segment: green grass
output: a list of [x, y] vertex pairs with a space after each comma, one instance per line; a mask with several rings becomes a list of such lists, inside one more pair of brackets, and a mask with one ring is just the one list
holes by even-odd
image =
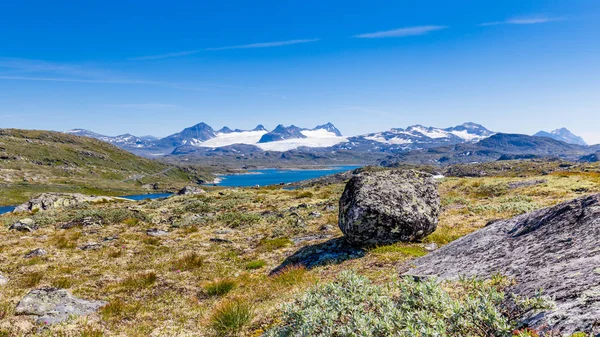
[[249, 270], [254, 270], [263, 268], [267, 264], [266, 261], [262, 260], [254, 260], [246, 263], [245, 268]]
[[148, 272], [146, 273], [142, 273], [129, 276], [119, 283], [120, 287], [126, 290], [137, 290], [150, 287], [154, 285], [158, 278], [154, 272]]
[[410, 257], [418, 257], [426, 255], [427, 251], [423, 248], [418, 246], [402, 244], [395, 244], [393, 245], [381, 246], [371, 249], [370, 252], [376, 254], [400, 253], [401, 254]]
[[263, 251], [272, 251], [293, 245], [293, 243], [290, 239], [286, 238], [277, 238], [273, 239], [262, 239], [259, 244], [260, 249]]
[[203, 258], [196, 253], [192, 252], [187, 254], [176, 260], [172, 264], [172, 269], [180, 271], [187, 271], [197, 269], [203, 266], [204, 262], [204, 258]]
[[236, 281], [228, 279], [224, 279], [206, 284], [203, 288], [205, 292], [208, 296], [222, 296], [228, 293], [233, 290], [236, 286]]
[[214, 309], [210, 318], [210, 326], [218, 336], [223, 336], [225, 337], [238, 335], [242, 330], [251, 320], [253, 316], [253, 309], [251, 304], [249, 301], [242, 299], [233, 299], [231, 300], [227, 300], [221, 303]]

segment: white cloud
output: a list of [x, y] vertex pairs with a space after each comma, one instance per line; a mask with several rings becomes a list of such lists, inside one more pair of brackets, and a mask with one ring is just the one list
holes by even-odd
[[215, 51], [237, 49], [247, 49], [264, 48], [277, 47], [291, 45], [308, 43], [315, 42], [321, 40], [317, 38], [315, 39], [301, 39], [282, 41], [269, 42], [259, 43], [255, 43], [242, 45], [219, 47], [211, 48], [207, 48], [204, 50], [211, 51]]
[[157, 60], [161, 59], [181, 57], [186, 56], [197, 54], [203, 51], [218, 51], [222, 50], [243, 49], [268, 48], [284, 46], [298, 44], [309, 43], [319, 41], [319, 39], [295, 39], [297, 40], [278, 41], [272, 42], [256, 43], [241, 45], [230, 46], [220, 47], [206, 48], [202, 50], [196, 50], [176, 52], [154, 55], [143, 56], [131, 58], [129, 60], [139, 61], [150, 60]]
[[490, 22], [479, 24], [479, 26], [485, 26], [506, 25], [527, 25], [547, 23], [552, 22], [565, 20], [565, 18], [554, 17], [540, 16], [534, 16], [530, 17], [518, 17], [509, 19], [502, 21]]
[[431, 25], [427, 26], [420, 26], [408, 27], [391, 30], [355, 35], [354, 38], [377, 38], [400, 37], [425, 35], [431, 32], [441, 30], [448, 28], [447, 26], [438, 26]]

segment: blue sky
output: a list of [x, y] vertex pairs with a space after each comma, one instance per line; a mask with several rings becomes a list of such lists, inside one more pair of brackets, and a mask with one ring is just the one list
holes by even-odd
[[2, 1], [0, 13], [0, 127], [64, 130], [80, 127], [111, 135], [126, 133], [165, 136], [202, 121], [216, 127], [251, 128], [260, 123], [270, 128], [280, 123], [309, 127], [331, 121], [347, 136], [418, 124], [446, 127], [473, 120], [495, 131], [529, 133], [566, 126], [592, 143], [600, 143], [600, 4], [597, 0], [407, 1], [312, 1], [144, 1], [23, 1]]

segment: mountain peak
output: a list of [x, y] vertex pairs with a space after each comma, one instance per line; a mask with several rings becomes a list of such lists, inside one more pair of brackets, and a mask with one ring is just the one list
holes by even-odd
[[334, 133], [336, 136], [341, 137], [342, 135], [340, 131], [330, 122], [327, 123], [323, 125], [320, 125], [314, 128], [313, 130], [325, 130], [329, 132]]
[[294, 125], [286, 127], [280, 123], [274, 130], [270, 132], [263, 135], [259, 141], [259, 143], [264, 143], [282, 140], [289, 139], [308, 138], [302, 133], [302, 129]]
[[562, 126], [562, 128], [557, 129], [550, 132], [541, 131], [533, 135], [536, 137], [545, 137], [550, 138], [561, 141], [571, 144], [586, 146], [588, 145], [582, 138], [574, 134], [566, 128]]
[[257, 125], [253, 130], [250, 131], [267, 131], [267, 129], [261, 124]]
[[228, 127], [226, 126], [225, 126], [216, 132], [221, 133], [233, 133], [234, 131]]

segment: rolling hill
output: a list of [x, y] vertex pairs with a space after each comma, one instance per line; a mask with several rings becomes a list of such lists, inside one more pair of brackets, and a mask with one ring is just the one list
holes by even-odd
[[169, 190], [209, 178], [209, 175], [192, 168], [183, 168], [140, 157], [105, 142], [88, 137], [82, 137], [57, 132], [10, 129], [0, 129], [0, 187], [3, 191], [0, 201], [0, 205], [13, 204], [27, 200], [31, 195], [41, 192], [79, 192], [91, 194], [119, 195], [144, 192], [151, 186], [164, 190]]

